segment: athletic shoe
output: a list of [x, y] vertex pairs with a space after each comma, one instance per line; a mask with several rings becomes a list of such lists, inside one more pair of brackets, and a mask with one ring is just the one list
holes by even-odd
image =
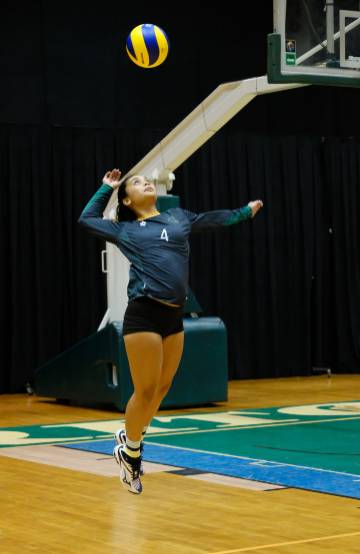
[[140, 469], [141, 457], [133, 458], [127, 455], [123, 448], [126, 448], [122, 445], [116, 445], [113, 451], [113, 455], [116, 461], [120, 467], [120, 480], [123, 486], [130, 492], [136, 494], [140, 494], [142, 491], [142, 485], [140, 479]]
[[[116, 441], [118, 445], [126, 445], [126, 434], [124, 430], [120, 429], [116, 431], [114, 436]], [[143, 463], [141, 460], [140, 471], [140, 476], [143, 476], [145, 472]], [[143, 448], [143, 442], [141, 442], [140, 447], [140, 454], [142, 458]]]

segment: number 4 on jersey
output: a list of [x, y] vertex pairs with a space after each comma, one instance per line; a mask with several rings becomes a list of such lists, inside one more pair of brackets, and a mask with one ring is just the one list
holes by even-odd
[[168, 235], [166, 229], [167, 228], [163, 228], [161, 235], [161, 240], [166, 240], [168, 243]]

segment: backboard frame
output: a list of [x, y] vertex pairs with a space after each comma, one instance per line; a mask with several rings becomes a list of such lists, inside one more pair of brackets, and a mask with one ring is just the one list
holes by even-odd
[[[269, 83], [304, 83], [311, 84], [341, 86], [360, 87], [360, 62], [347, 60], [345, 54], [345, 39], [346, 33], [360, 26], [360, 11], [340, 10], [339, 14], [340, 30], [332, 36], [334, 40], [339, 40], [340, 48], [340, 54], [339, 67], [324, 67], [318, 68], [314, 67], [300, 66], [301, 62], [315, 54], [327, 45], [327, 39], [298, 58], [291, 66], [285, 64], [286, 51], [285, 47], [286, 37], [286, 14], [287, 0], [273, 0], [274, 12], [274, 32], [267, 36], [267, 70]], [[349, 25], [345, 25], [346, 17], [354, 20]]]

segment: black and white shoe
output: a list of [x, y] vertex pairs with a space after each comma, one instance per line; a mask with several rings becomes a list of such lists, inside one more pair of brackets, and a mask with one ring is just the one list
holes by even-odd
[[[120, 429], [115, 432], [114, 437], [118, 445], [126, 445], [126, 435], [125, 430], [121, 429]], [[140, 476], [143, 476], [145, 472], [143, 463], [141, 460], [140, 469]], [[143, 442], [141, 442], [140, 449], [140, 454], [142, 458], [143, 448]]]
[[123, 486], [130, 492], [136, 494], [140, 494], [142, 491], [142, 486], [140, 478], [140, 469], [141, 457], [133, 458], [130, 456], [128, 456], [124, 450], [126, 448], [122, 445], [116, 445], [113, 451], [113, 455], [116, 461], [120, 467], [120, 480]]

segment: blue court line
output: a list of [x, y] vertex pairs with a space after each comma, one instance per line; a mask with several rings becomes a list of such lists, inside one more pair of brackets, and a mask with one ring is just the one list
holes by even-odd
[[[265, 482], [290, 487], [360, 499], [360, 475], [332, 471], [249, 458], [233, 456], [159, 445], [149, 443], [145, 443], [143, 457], [145, 461], [186, 468], [196, 469], [205, 472]], [[56, 445], [68, 448], [82, 450], [111, 455], [113, 450], [114, 440], [98, 440], [96, 441]]]

